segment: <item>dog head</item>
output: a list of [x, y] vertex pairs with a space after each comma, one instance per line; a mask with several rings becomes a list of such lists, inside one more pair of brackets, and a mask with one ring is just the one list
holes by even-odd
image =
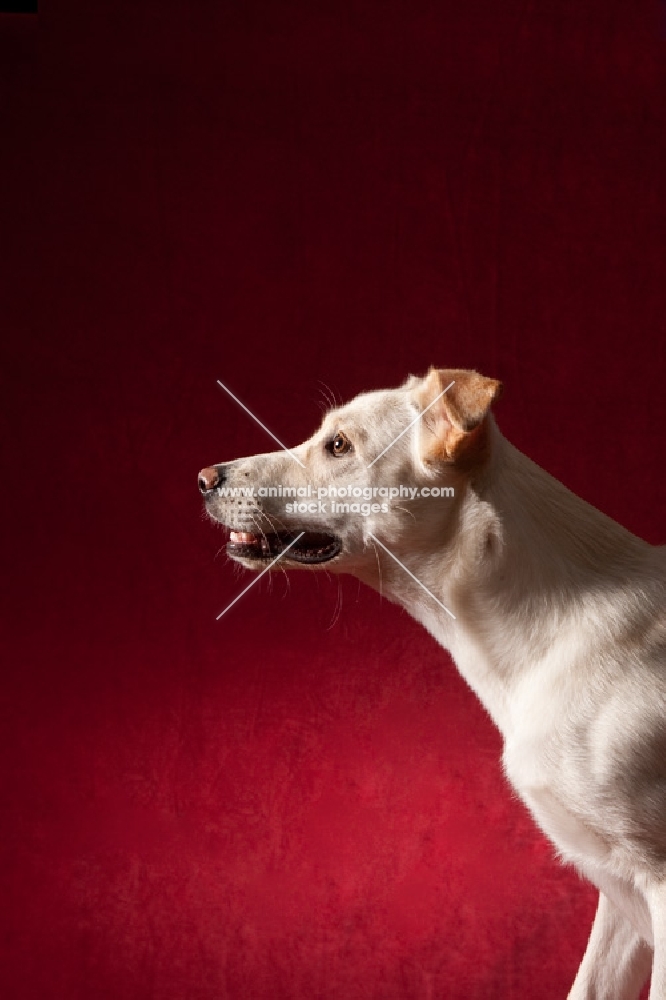
[[401, 388], [363, 393], [344, 406], [330, 410], [313, 436], [296, 448], [242, 458], [205, 468], [198, 477], [208, 516], [231, 531], [226, 553], [247, 568], [260, 569], [279, 557], [281, 567], [322, 567], [363, 577], [364, 567], [376, 560], [374, 539], [386, 544], [395, 553], [440, 546], [454, 524], [456, 507], [466, 484], [487, 459], [489, 410], [502, 388], [499, 382], [468, 370], [432, 368], [424, 378], [410, 376]]

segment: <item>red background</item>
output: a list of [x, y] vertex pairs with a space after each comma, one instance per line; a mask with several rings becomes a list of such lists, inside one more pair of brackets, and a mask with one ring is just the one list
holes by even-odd
[[262, 581], [219, 623], [214, 618], [247, 581], [224, 560], [221, 534], [202, 518], [195, 473], [205, 464], [272, 448], [271, 442], [214, 384], [220, 377], [288, 444], [308, 436], [318, 423], [323, 381], [344, 399], [363, 389], [394, 385], [431, 364], [477, 367], [507, 384], [497, 419], [512, 441], [581, 495], [653, 542], [664, 542], [662, 441], [666, 298], [664, 192], [666, 149], [664, 9], [648, 0], [566, 0], [544, 5], [522, 0], [195, 3], [168, 2], [44, 9], [38, 18], [0, 17], [2, 267], [3, 636], [0, 811], [3, 998], [430, 1000], [434, 998], [564, 998], [582, 952], [594, 909], [594, 892], [559, 864], [501, 777], [498, 736], [440, 648], [408, 617], [355, 583], [299, 574]]

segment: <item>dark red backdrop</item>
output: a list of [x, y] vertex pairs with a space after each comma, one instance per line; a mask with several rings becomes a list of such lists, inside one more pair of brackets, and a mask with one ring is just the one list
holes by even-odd
[[1, 819], [2, 997], [7, 998], [170, 1000], [563, 998], [581, 955], [594, 908], [594, 893], [559, 865], [501, 778], [498, 737], [444, 654], [414, 622], [347, 579], [337, 616], [338, 586], [322, 576], [263, 581], [219, 623], [214, 617], [244, 584], [218, 551], [223, 537], [201, 516], [195, 473], [205, 464], [273, 446], [214, 384], [220, 377], [285, 440], [294, 444], [315, 429], [322, 380], [343, 398], [437, 364], [478, 367], [507, 383], [498, 419], [511, 440], [579, 493], [652, 541], [665, 541], [662, 430], [664, 415], [666, 88], [663, 8], [647, 0], [567, 0], [545, 5], [522, 0], [195, 3], [169, 1], [45, 10], [36, 18], [0, 17], [2, 224], [2, 345], [4, 626]]

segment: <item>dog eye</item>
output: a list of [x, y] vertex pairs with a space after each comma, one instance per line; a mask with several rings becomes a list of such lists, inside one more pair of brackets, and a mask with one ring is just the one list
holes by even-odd
[[339, 431], [336, 434], [327, 445], [327, 450], [336, 457], [339, 457], [350, 452], [352, 449], [352, 444], [348, 437], [343, 433]]

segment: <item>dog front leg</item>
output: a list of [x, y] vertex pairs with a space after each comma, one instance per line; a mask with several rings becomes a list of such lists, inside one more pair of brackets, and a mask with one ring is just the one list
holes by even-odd
[[567, 1000], [636, 1000], [649, 974], [652, 961], [652, 949], [634, 928], [630, 922], [604, 894], [600, 893], [598, 906], [589, 941], [580, 967]]
[[654, 962], [649, 1000], [666, 1000], [666, 882], [662, 882], [657, 888], [650, 893], [649, 900], [649, 906], [653, 929], [654, 941]]

